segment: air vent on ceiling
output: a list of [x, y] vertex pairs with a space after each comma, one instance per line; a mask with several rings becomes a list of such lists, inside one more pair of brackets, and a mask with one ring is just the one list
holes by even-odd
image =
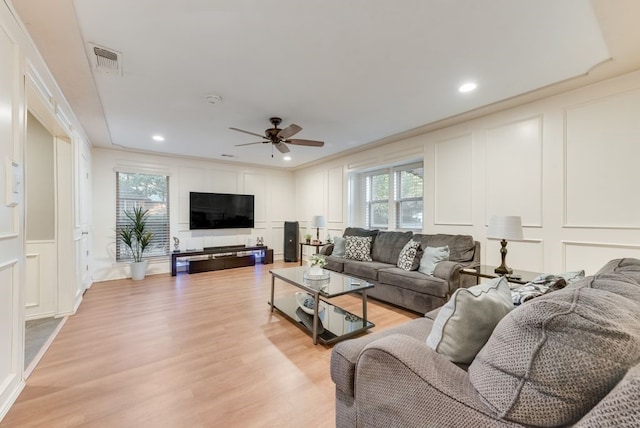
[[121, 53], [97, 45], [91, 44], [92, 52], [92, 56], [91, 54], [93, 68], [97, 71], [99, 71], [111, 74], [122, 74], [121, 63]]

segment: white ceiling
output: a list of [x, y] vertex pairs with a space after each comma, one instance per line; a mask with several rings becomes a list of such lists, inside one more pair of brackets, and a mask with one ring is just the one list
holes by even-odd
[[[638, 66], [638, 37], [630, 37], [622, 31], [638, 31], [630, 16], [637, 16], [639, 2], [624, 0], [618, 2], [575, 0], [401, 0], [335, 0], [313, 1], [285, 0], [135, 0], [13, 0], [13, 4], [95, 146], [124, 148], [279, 167], [296, 167], [365, 145], [585, 74], [594, 67], [606, 69], [601, 78]], [[292, 161], [285, 162], [282, 155], [269, 144], [234, 147], [260, 139], [228, 129], [235, 126], [262, 135], [273, 115], [283, 118], [282, 127], [295, 122], [304, 129], [294, 137], [326, 141], [324, 148], [290, 146]], [[93, 71], [91, 43], [119, 52], [122, 74]], [[457, 88], [466, 81], [475, 81], [479, 87], [472, 93], [460, 94]], [[223, 100], [211, 105], [205, 97], [216, 94]], [[155, 133], [167, 138], [160, 143], [151, 140]]]

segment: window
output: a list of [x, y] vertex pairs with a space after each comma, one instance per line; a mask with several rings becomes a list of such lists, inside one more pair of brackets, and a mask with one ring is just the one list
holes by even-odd
[[[145, 253], [146, 257], [161, 256], [166, 256], [170, 254], [170, 227], [169, 204], [169, 177], [165, 175], [134, 173], [116, 172], [116, 230], [127, 224], [126, 211], [130, 211], [137, 207], [141, 207], [149, 212], [147, 219], [147, 225], [153, 236], [151, 244]], [[122, 261], [131, 260], [131, 256], [124, 245], [117, 238], [116, 243], [116, 261]]]
[[364, 174], [365, 226], [371, 229], [398, 229], [423, 230], [423, 168], [421, 164], [413, 164]]
[[395, 205], [396, 213], [395, 217], [396, 223], [396, 227], [400, 229], [422, 229], [423, 221], [423, 167], [395, 171]]
[[366, 176], [365, 180], [366, 184], [366, 199], [367, 203], [366, 216], [366, 223], [369, 228], [387, 228], [388, 222], [389, 190], [389, 177], [388, 173], [378, 173], [378, 174]]

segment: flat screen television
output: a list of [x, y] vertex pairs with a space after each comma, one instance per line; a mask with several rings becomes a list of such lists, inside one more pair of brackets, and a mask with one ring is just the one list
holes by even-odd
[[189, 213], [190, 229], [194, 230], [203, 229], [219, 229], [250, 228], [254, 228], [254, 195], [214, 193], [190, 192], [190, 208]]

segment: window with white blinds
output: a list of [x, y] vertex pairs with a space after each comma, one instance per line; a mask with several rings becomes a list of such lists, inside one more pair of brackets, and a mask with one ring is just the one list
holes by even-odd
[[[145, 253], [145, 257], [155, 257], [166, 256], [170, 254], [170, 223], [169, 200], [169, 176], [143, 173], [136, 173], [116, 172], [116, 231], [129, 222], [124, 212], [131, 212], [134, 208], [141, 207], [148, 211], [147, 228], [153, 235], [151, 242]], [[133, 260], [127, 248], [117, 238], [116, 243], [116, 261], [122, 261]]]
[[424, 185], [422, 164], [411, 164], [364, 174], [365, 214], [365, 226], [370, 229], [399, 229], [422, 230], [423, 224], [423, 197]]

